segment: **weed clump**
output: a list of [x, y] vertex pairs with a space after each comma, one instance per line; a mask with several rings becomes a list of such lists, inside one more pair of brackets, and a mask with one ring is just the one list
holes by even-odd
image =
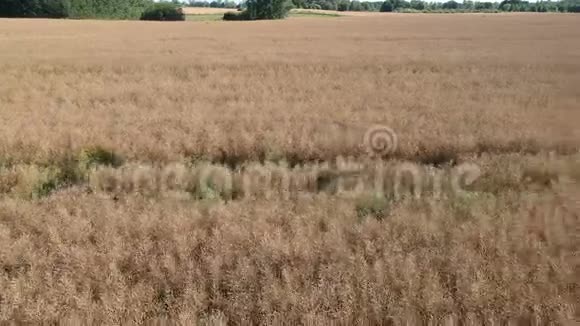
[[29, 165], [31, 166], [20, 167], [18, 174], [18, 182], [14, 187], [13, 191], [20, 197], [28, 199], [39, 199], [49, 195], [66, 183], [64, 175], [60, 169], [55, 167], [43, 167], [35, 165]]
[[193, 176], [192, 181], [187, 187], [186, 192], [190, 193], [195, 199], [202, 200], [228, 200], [232, 198], [232, 192], [233, 186], [231, 173], [226, 166], [214, 166], [210, 164], [200, 164], [199, 166], [193, 167]]
[[4, 168], [0, 166], [0, 194], [5, 194], [10, 192], [18, 183], [18, 173], [12, 168]]
[[355, 207], [357, 215], [361, 220], [369, 216], [374, 218], [378, 220], [382, 220], [387, 217], [390, 211], [391, 205], [390, 201], [386, 197], [375, 194], [368, 194], [362, 196], [357, 199]]
[[79, 168], [84, 169], [89, 169], [93, 167], [100, 166], [118, 167], [122, 165], [123, 161], [121, 157], [112, 151], [103, 148], [99, 146], [88, 148], [81, 151], [78, 158]]

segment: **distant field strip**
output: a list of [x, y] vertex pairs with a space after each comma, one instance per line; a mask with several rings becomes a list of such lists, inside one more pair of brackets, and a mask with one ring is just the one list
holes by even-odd
[[[235, 12], [237, 9], [227, 9], [222, 11], [214, 10], [216, 11], [208, 10], [195, 10], [198, 9], [207, 9], [205, 8], [186, 8], [186, 21], [222, 21], [224, 12]], [[298, 18], [302, 17], [309, 18], [325, 18], [340, 17], [341, 15], [336, 12], [327, 12], [319, 10], [292, 10], [289, 14], [289, 18]]]

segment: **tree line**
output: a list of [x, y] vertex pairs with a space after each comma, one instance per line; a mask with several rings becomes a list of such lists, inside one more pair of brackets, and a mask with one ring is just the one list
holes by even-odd
[[[234, 20], [276, 19], [285, 17], [290, 8], [296, 8], [344, 11], [419, 12], [498, 12], [502, 11], [511, 12], [580, 12], [580, 0], [541, 1], [533, 2], [518, 0], [504, 0], [500, 3], [492, 2], [481, 2], [466, 0], [459, 2], [452, 0], [445, 2], [428, 2], [420, 0], [397, 0], [375, 1], [341, 0], [248, 0], [238, 5], [231, 1], [222, 1], [204, 2], [197, 0], [191, 0], [188, 5], [195, 6], [203, 6], [223, 8], [240, 8], [245, 10], [240, 13], [233, 13], [223, 18]], [[56, 18], [92, 18], [115, 19], [136, 19], [143, 18], [144, 12], [148, 14], [146, 19], [167, 20], [184, 20], [183, 14], [177, 8], [183, 4], [178, 1], [172, 1], [175, 8], [170, 8], [161, 4], [156, 4], [151, 0], [0, 0], [0, 17], [33, 17]]]
[[544, 1], [533, 2], [518, 0], [505, 0], [501, 2], [482, 2], [467, 0], [460, 2], [454, 0], [450, 0], [446, 2], [430, 2], [419, 0], [389, 0], [381, 2], [372, 1], [326, 0], [292, 0], [295, 7], [299, 8], [346, 11], [374, 11], [389, 12], [393, 11], [404, 12], [497, 12], [503, 11], [510, 12], [580, 12], [580, 0]]
[[93, 18], [116, 19], [139, 19], [146, 8], [153, 4], [153, 0], [0, 0], [0, 17], [31, 17], [54, 18]]
[[[331, 0], [292, 0], [292, 4], [294, 8], [327, 10], [350, 11], [377, 11], [388, 12], [392, 11], [405, 12], [580, 12], [580, 0], [543, 1], [533, 2], [518, 0], [505, 0], [501, 2], [483, 2], [466, 0], [461, 2], [450, 0], [446, 2], [430, 2], [419, 0], [389, 0], [385, 1]], [[231, 8], [241, 7], [232, 1], [214, 1], [189, 0], [188, 5], [194, 7]]]

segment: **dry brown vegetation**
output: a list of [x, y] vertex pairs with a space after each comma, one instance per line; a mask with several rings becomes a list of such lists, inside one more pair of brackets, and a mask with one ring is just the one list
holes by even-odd
[[[0, 20], [0, 321], [135, 324], [161, 320], [192, 324], [412, 324], [483, 325], [511, 321], [520, 325], [563, 324], [580, 319], [580, 186], [580, 88], [580, 16], [568, 15], [406, 15], [391, 14], [365, 17], [315, 18], [269, 22], [169, 23], [90, 21]], [[416, 184], [403, 177], [403, 197], [387, 191], [379, 197], [369, 185], [377, 180], [376, 163], [384, 167], [384, 185], [395, 178], [393, 171], [410, 161], [429, 176], [420, 197], [412, 196]], [[399, 134], [399, 148], [391, 155], [370, 161], [361, 140], [366, 129], [375, 124], [389, 126]], [[477, 164], [482, 174], [460, 194], [449, 187], [449, 174], [464, 163]], [[199, 187], [205, 167], [220, 168], [210, 187]], [[252, 169], [259, 171], [250, 190], [237, 177]], [[224, 172], [235, 175], [232, 190], [217, 186]], [[436, 194], [434, 174], [443, 176], [441, 193]], [[348, 157], [349, 164], [333, 163], [339, 156]], [[291, 180], [286, 188], [280, 186], [285, 175]], [[164, 175], [167, 166], [180, 173]]]

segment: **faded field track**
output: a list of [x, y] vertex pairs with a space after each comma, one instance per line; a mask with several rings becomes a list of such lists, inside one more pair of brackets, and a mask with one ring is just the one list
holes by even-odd
[[[561, 324], [580, 318], [580, 236], [580, 127], [580, 16], [547, 14], [389, 14], [364, 17], [305, 18], [271, 22], [174, 23], [0, 19], [0, 321], [135, 324], [170, 320], [187, 324], [416, 324], [477, 325], [512, 321], [518, 325]], [[294, 187], [310, 191], [295, 197], [269, 191], [267, 185], [246, 197], [198, 184], [207, 166], [243, 174], [248, 167], [301, 177], [302, 170], [348, 156], [355, 162], [369, 162], [362, 141], [364, 131], [372, 125], [389, 126], [399, 135], [398, 151], [380, 159], [392, 169], [410, 161], [429, 173], [446, 175], [460, 163], [477, 164], [482, 174], [465, 193], [435, 196], [435, 185], [420, 196], [377, 195], [368, 189], [348, 197], [322, 187], [333, 182], [319, 177]], [[190, 173], [178, 193], [154, 185], [168, 163]], [[343, 171], [328, 163], [322, 171], [329, 175]], [[418, 188], [405, 178], [410, 193]]]

